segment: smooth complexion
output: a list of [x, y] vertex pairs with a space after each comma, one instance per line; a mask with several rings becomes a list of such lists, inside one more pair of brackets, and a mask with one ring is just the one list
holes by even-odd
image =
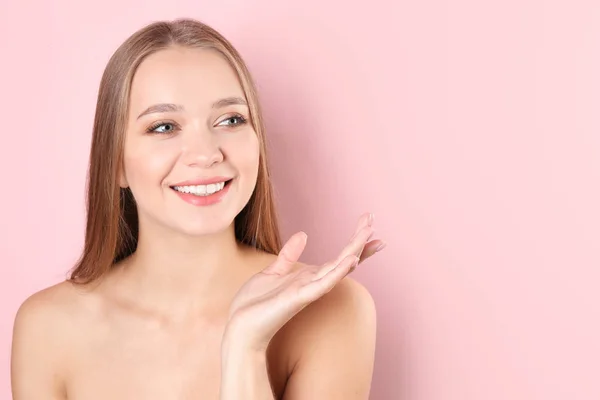
[[[153, 54], [143, 61], [133, 78], [122, 173], [118, 184], [132, 191], [139, 213], [140, 229], [137, 251], [84, 291], [67, 281], [42, 290], [25, 301], [17, 315], [13, 339], [12, 376], [14, 400], [53, 399], [85, 400], [100, 399], [276, 399], [295, 400], [318, 399], [367, 399], [369, 393], [375, 345], [375, 311], [372, 299], [363, 286], [346, 276], [354, 267], [352, 261], [363, 261], [385, 243], [379, 240], [369, 241], [374, 232], [369, 214], [362, 215], [353, 238], [336, 259], [317, 267], [296, 262], [307, 242], [303, 232], [292, 236], [278, 257], [240, 244], [235, 240], [233, 220], [249, 200], [257, 180], [259, 144], [238, 78], [225, 59], [215, 51], [173, 47]], [[229, 178], [227, 190], [210, 198], [177, 191], [178, 186], [193, 186], [205, 179]], [[300, 303], [291, 295], [299, 278], [314, 291]], [[271, 285], [284, 295], [273, 297], [262, 292]]]

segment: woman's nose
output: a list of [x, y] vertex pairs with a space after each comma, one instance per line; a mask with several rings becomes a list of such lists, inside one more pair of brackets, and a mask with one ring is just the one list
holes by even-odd
[[217, 139], [213, 133], [205, 129], [201, 130], [197, 130], [189, 131], [184, 137], [182, 143], [182, 160], [186, 165], [191, 166], [209, 167], [216, 163], [223, 161], [224, 156]]

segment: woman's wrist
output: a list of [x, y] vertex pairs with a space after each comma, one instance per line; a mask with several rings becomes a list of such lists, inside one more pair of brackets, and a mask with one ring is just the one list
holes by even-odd
[[269, 343], [259, 343], [248, 333], [249, 329], [243, 326], [235, 320], [231, 320], [227, 325], [224, 331], [222, 342], [222, 351], [234, 351], [238, 352], [241, 351], [255, 354], [256, 355], [265, 355]]
[[266, 351], [251, 345], [244, 338], [244, 336], [232, 331], [228, 331], [224, 334], [221, 349], [221, 381], [220, 400], [230, 400], [243, 398], [248, 399], [272, 400], [274, 398], [267, 371], [267, 358]]
[[248, 334], [244, 335], [243, 331], [241, 330], [228, 327], [224, 332], [221, 347], [222, 372], [226, 372], [227, 369], [235, 368], [243, 364], [245, 365], [249, 363], [258, 366], [266, 362], [266, 347], [262, 346], [258, 346], [248, 340]]
[[251, 357], [257, 357], [266, 356], [266, 350], [259, 347], [248, 342], [248, 340], [242, 335], [231, 332], [226, 332], [223, 336], [221, 347], [221, 353], [224, 360], [233, 357], [239, 358], [243, 355]]

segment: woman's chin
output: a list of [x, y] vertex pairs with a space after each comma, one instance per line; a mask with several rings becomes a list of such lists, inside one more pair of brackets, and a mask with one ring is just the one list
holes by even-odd
[[221, 234], [225, 232], [232, 227], [233, 221], [225, 222], [227, 221], [220, 222], [214, 221], [210, 223], [198, 224], [196, 225], [190, 224], [188, 220], [187, 222], [180, 224], [175, 228], [180, 234], [192, 237], [211, 236]]

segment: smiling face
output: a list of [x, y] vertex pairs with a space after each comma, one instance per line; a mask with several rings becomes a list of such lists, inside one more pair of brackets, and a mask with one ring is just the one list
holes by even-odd
[[[245, 95], [235, 71], [221, 54], [213, 50], [172, 47], [149, 55], [139, 66], [132, 81], [129, 110], [124, 149], [124, 170], [120, 180], [120, 185], [131, 189], [136, 202], [141, 226], [163, 226], [191, 235], [209, 234], [227, 229], [249, 200], [257, 182], [260, 149], [258, 136], [252, 126]], [[198, 185], [199, 181], [212, 178], [219, 181], [230, 180], [221, 192], [205, 197], [210, 192], [220, 189], [223, 185]]]

